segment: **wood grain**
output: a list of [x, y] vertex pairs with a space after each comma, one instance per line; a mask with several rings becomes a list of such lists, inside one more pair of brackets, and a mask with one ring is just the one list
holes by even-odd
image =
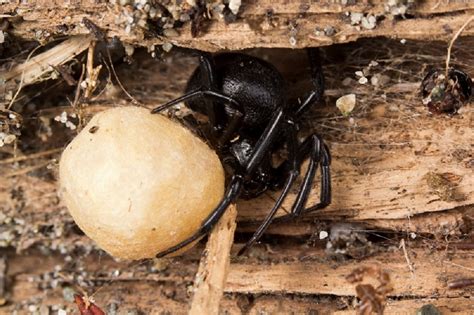
[[[349, 140], [329, 143], [333, 158], [332, 166], [333, 178], [333, 203], [327, 208], [312, 215], [319, 217], [344, 217], [354, 220], [407, 219], [412, 216], [429, 212], [441, 211], [474, 204], [474, 168], [464, 160], [456, 160], [455, 153], [460, 150], [472, 151], [473, 127], [474, 117], [471, 113], [467, 113], [462, 119], [447, 120], [442, 117], [431, 117], [420, 124], [410, 121], [400, 122], [388, 129], [383, 126], [385, 118], [359, 120], [359, 123], [367, 133], [362, 130], [357, 141]], [[442, 200], [430, 186], [426, 177], [430, 172], [452, 174], [460, 177], [461, 181], [455, 185], [459, 200]], [[239, 202], [239, 213], [242, 219], [262, 219], [276, 198], [277, 193], [262, 197], [257, 201]], [[282, 207], [289, 210], [294, 199], [288, 198]], [[312, 195], [309, 205], [317, 202], [318, 195]], [[319, 191], [316, 185], [315, 191]]]
[[[403, 254], [401, 250], [384, 253], [365, 259], [361, 262], [350, 262], [345, 264], [329, 263], [325, 261], [321, 262], [316, 258], [324, 256], [324, 252], [315, 251], [311, 253], [312, 260], [299, 262], [272, 264], [271, 268], [264, 264], [232, 264], [225, 292], [268, 293], [286, 293], [323, 294], [332, 294], [340, 296], [355, 296], [354, 286], [345, 279], [355, 268], [365, 266], [379, 266], [390, 274], [394, 288], [390, 296], [395, 297], [411, 296], [436, 297], [444, 296], [448, 297], [463, 296], [462, 291], [456, 291], [448, 290], [446, 286], [447, 278], [468, 276], [472, 271], [468, 269], [474, 262], [474, 252], [458, 252], [455, 258], [448, 260], [443, 252], [428, 252], [418, 249], [409, 249], [409, 255], [415, 271], [411, 273]], [[245, 276], [251, 274], [251, 277]], [[467, 292], [471, 291], [467, 288]]]
[[[99, 26], [109, 37], [116, 36], [125, 42], [140, 46], [148, 47], [165, 43], [209, 51], [232, 50], [257, 47], [301, 48], [311, 46], [323, 46], [354, 41], [360, 38], [369, 38], [384, 36], [401, 39], [449, 40], [453, 31], [459, 29], [474, 11], [474, 4], [466, 0], [449, 4], [435, 0], [424, 1], [410, 10], [411, 19], [394, 18], [385, 11], [385, 0], [371, 1], [370, 5], [365, 1], [359, 1], [354, 5], [344, 6], [333, 1], [317, 1], [289, 2], [284, 0], [270, 1], [250, 1], [242, 5], [240, 17], [236, 22], [227, 24], [222, 20], [208, 22], [207, 31], [196, 39], [192, 37], [189, 22], [178, 28], [179, 33], [178, 37], [146, 36], [145, 30], [137, 28], [128, 34], [124, 28], [115, 24], [115, 17], [122, 11], [116, 6], [89, 0], [73, 1], [66, 4], [62, 1], [51, 1], [35, 0], [27, 3], [3, 5], [3, 13], [12, 14], [12, 27], [10, 31], [14, 36], [46, 42], [58, 35], [69, 35], [88, 34], [89, 30], [80, 23], [85, 16]], [[357, 28], [350, 23], [347, 12], [365, 12], [379, 17], [376, 28], [372, 29]], [[335, 28], [335, 34], [331, 36], [315, 35], [316, 28], [323, 30], [329, 26]], [[474, 27], [465, 30], [464, 35], [474, 35]], [[267, 17], [270, 9], [273, 13], [271, 19]], [[290, 41], [290, 37], [294, 37], [295, 41]]]
[[[473, 251], [431, 251], [409, 244], [407, 250], [414, 267], [414, 273], [410, 272], [401, 250], [378, 254], [363, 261], [340, 262], [327, 260], [323, 251], [315, 249], [310, 257], [300, 260], [295, 250], [274, 249], [280, 251], [280, 262], [262, 261], [251, 259], [235, 261], [231, 264], [227, 283], [225, 287], [226, 294], [220, 304], [221, 311], [240, 315], [243, 306], [250, 314], [260, 314], [263, 310], [270, 313], [307, 312], [312, 309], [328, 314], [338, 311], [337, 304], [341, 314], [350, 314], [354, 309], [355, 287], [344, 279], [354, 269], [362, 266], [379, 265], [390, 274], [395, 289], [388, 298], [386, 314], [411, 313], [425, 304], [432, 303], [448, 314], [472, 314], [472, 287], [459, 290], [447, 290], [446, 283], [450, 280], [471, 276], [474, 257]], [[157, 314], [167, 310], [175, 314], [186, 314], [188, 309], [188, 299], [186, 284], [193, 280], [197, 265], [190, 257], [172, 259], [163, 271], [151, 272], [140, 266], [128, 266], [124, 263], [114, 262], [110, 257], [104, 256], [99, 260], [92, 256], [82, 258], [80, 264], [84, 267], [81, 271], [69, 269], [63, 255], [46, 256], [33, 252], [28, 255], [9, 256], [8, 261], [10, 267], [6, 276], [11, 280], [8, 290], [8, 304], [0, 310], [0, 314], [10, 314], [15, 305], [19, 305], [41, 295], [43, 305], [58, 305], [72, 310], [75, 306], [63, 299], [62, 287], [77, 286], [78, 276], [92, 285], [82, 288], [93, 294], [97, 305], [105, 309], [115, 301], [121, 310], [135, 306], [149, 313]], [[45, 289], [55, 277], [52, 273], [59, 268], [66, 282], [57, 287]], [[255, 303], [247, 304], [245, 296], [255, 295]], [[365, 283], [377, 283], [368, 278]], [[110, 271], [110, 279], [103, 274]], [[53, 278], [44, 278], [47, 273]], [[300, 251], [300, 256], [308, 254]]]
[[232, 247], [236, 225], [237, 210], [235, 205], [231, 205], [210, 234], [205, 250], [203, 252], [199, 268], [194, 281], [194, 293], [189, 314], [194, 315], [207, 314], [211, 315], [215, 314], [219, 314], [219, 309], [220, 301], [224, 292], [224, 288], [227, 278], [230, 262], [230, 251]]

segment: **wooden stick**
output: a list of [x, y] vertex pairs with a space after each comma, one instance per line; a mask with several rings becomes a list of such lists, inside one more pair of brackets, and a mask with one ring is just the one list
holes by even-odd
[[445, 75], [447, 79], [449, 71], [449, 66], [451, 54], [451, 50], [456, 40], [467, 26], [473, 21], [474, 21], [474, 15], [473, 15], [466, 21], [456, 33], [453, 37], [449, 44], [447, 53]]
[[195, 278], [194, 287], [194, 295], [189, 313], [191, 315], [198, 315], [205, 314], [209, 315], [218, 314], [220, 301], [221, 300], [226, 282], [228, 270], [230, 263], [230, 251], [232, 246], [236, 224], [237, 210], [235, 205], [231, 205], [214, 229], [211, 233], [205, 249], [203, 253], [198, 271]]
[[0, 256], [0, 306], [2, 306], [6, 304], [7, 300], [5, 296], [6, 290], [6, 284], [7, 264], [7, 260], [6, 256], [2, 256], [1, 258]]
[[41, 79], [54, 70], [51, 66], [58, 66], [67, 62], [88, 48], [92, 37], [85, 35], [81, 36], [74, 36], [59, 44], [43, 53], [40, 54], [30, 59], [24, 63], [18, 65], [7, 72], [1, 72], [0, 76], [3, 80], [7, 81], [20, 78], [25, 86], [36, 82]]

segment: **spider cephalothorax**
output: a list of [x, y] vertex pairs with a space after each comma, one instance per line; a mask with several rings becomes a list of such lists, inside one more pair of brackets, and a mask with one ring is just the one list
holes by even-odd
[[[312, 134], [301, 142], [297, 139], [298, 122], [307, 109], [320, 100], [324, 89], [324, 80], [317, 49], [308, 49], [313, 89], [304, 97], [302, 102], [292, 103], [287, 98], [286, 83], [281, 74], [270, 64], [256, 57], [235, 53], [225, 53], [214, 56], [204, 53], [200, 54], [200, 64], [190, 78], [184, 95], [152, 110], [157, 113], [183, 101], [191, 109], [208, 117], [208, 125], [200, 126], [202, 133], [218, 153], [223, 163], [229, 171], [229, 182], [225, 195], [220, 203], [202, 223], [201, 228], [186, 240], [157, 255], [161, 257], [179, 249], [208, 233], [225, 211], [228, 206], [240, 196], [251, 198], [259, 195], [268, 189], [282, 189], [281, 194], [263, 222], [241, 252], [258, 240], [271, 222], [290, 190], [299, 174], [303, 161], [309, 158], [309, 164], [288, 218], [297, 217], [303, 213], [323, 208], [331, 202], [330, 165], [330, 155], [327, 147], [318, 135]], [[321, 169], [321, 185], [320, 200], [318, 204], [306, 207], [318, 165]], [[288, 153], [283, 162], [278, 165], [272, 164], [272, 155], [284, 148]]]

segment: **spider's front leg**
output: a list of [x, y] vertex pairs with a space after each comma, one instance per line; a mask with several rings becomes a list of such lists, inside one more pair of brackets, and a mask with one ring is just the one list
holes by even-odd
[[234, 175], [230, 183], [222, 200], [219, 204], [207, 218], [203, 222], [199, 230], [185, 240], [174, 246], [164, 251], [157, 254], [155, 258], [160, 258], [177, 251], [188, 245], [193, 242], [199, 239], [205, 235], [210, 232], [213, 227], [218, 221], [222, 216], [230, 204], [235, 201], [238, 197], [240, 193], [242, 186], [243, 178], [239, 175]]
[[241, 125], [244, 115], [242, 111], [242, 106], [234, 99], [222, 93], [219, 89], [217, 81], [217, 74], [214, 59], [210, 53], [201, 52], [199, 58], [199, 86], [188, 86], [188, 91], [182, 96], [168, 102], [152, 110], [152, 113], [158, 113], [175, 105], [182, 102], [191, 102], [198, 99], [203, 103], [202, 109], [204, 114], [208, 117], [211, 128], [210, 139], [216, 148], [220, 148], [229, 140], [233, 137], [235, 133]]
[[283, 113], [283, 109], [279, 109], [272, 117], [270, 122], [259, 139], [245, 167], [240, 171], [233, 175], [225, 194], [222, 200], [219, 204], [203, 222], [199, 230], [185, 240], [163, 252], [157, 254], [156, 257], [159, 258], [174, 252], [186, 246], [205, 235], [209, 232], [222, 216], [230, 204], [238, 198], [242, 189], [244, 178], [251, 176], [256, 169], [261, 164], [266, 152], [268, 152], [269, 148], [274, 142], [278, 136], [281, 125], [285, 117]]

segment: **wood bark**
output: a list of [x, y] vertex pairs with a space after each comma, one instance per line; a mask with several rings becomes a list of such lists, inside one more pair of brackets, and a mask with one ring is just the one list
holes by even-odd
[[[254, 259], [239, 262], [235, 261], [231, 264], [228, 281], [225, 287], [227, 294], [220, 303], [221, 311], [239, 315], [247, 306], [251, 315], [263, 310], [270, 312], [308, 312], [312, 309], [327, 313], [342, 314], [350, 314], [354, 309], [355, 286], [347, 281], [346, 277], [357, 267], [379, 265], [390, 274], [394, 290], [389, 296], [385, 314], [410, 313], [426, 304], [431, 303], [447, 314], [471, 314], [473, 309], [472, 286], [452, 291], [446, 287], [449, 280], [471, 277], [471, 267], [474, 262], [474, 257], [471, 251], [431, 251], [408, 244], [408, 254], [415, 269], [411, 273], [401, 250], [377, 254], [360, 262], [332, 262], [324, 260], [324, 251], [314, 248], [310, 254], [307, 250], [284, 250], [280, 248], [279, 262], [261, 261]], [[137, 265], [125, 268], [121, 267], [121, 273], [113, 273], [120, 264], [104, 256], [100, 262], [93, 257], [84, 257], [83, 280], [100, 283], [93, 292], [96, 304], [105, 309], [116, 300], [121, 310], [135, 306], [149, 313], [157, 314], [163, 311], [169, 311], [175, 314], [187, 314], [186, 284], [193, 279], [197, 268], [196, 261], [188, 259], [172, 260], [163, 271], [150, 272]], [[9, 257], [8, 278], [14, 280], [8, 291], [8, 303], [0, 312], [6, 314], [22, 303], [27, 302], [38, 294], [43, 294], [43, 304], [49, 306], [60, 305], [66, 309], [73, 309], [74, 305], [64, 300], [61, 286], [44, 291], [41, 287], [48, 286], [55, 278], [64, 288], [74, 283], [79, 271], [65, 269], [59, 272], [61, 277], [50, 274], [49, 278], [41, 276], [53, 271], [56, 266], [64, 266], [64, 258], [58, 255], [47, 257], [33, 253], [29, 255]], [[255, 303], [247, 305], [239, 298], [250, 294], [258, 294]], [[377, 284], [373, 279], [367, 278], [365, 282]], [[104, 270], [110, 270], [110, 277], [104, 274]], [[277, 299], [283, 299], [283, 303], [276, 303]], [[343, 309], [338, 311], [336, 305]]]
[[[53, 1], [35, 0], [19, 4], [14, 3], [3, 5], [0, 14], [11, 21], [10, 33], [19, 38], [47, 42], [57, 36], [85, 34], [89, 34], [89, 30], [81, 22], [85, 16], [94, 23], [110, 37], [116, 36], [128, 44], [147, 47], [169, 43], [178, 46], [187, 47], [210, 51], [233, 50], [258, 47], [301, 48], [312, 46], [323, 46], [354, 41], [360, 38], [384, 36], [401, 39], [446, 40], [474, 13], [474, 4], [468, 1], [450, 2], [434, 0], [423, 1], [409, 10], [409, 18], [395, 17], [386, 11], [386, 1], [358, 1], [353, 5], [343, 5], [333, 1], [305, 1], [291, 2], [280, 0], [243, 1], [238, 18], [234, 23], [227, 24], [222, 20], [211, 20], [206, 22], [206, 31], [194, 38], [191, 35], [191, 22], [186, 23], [177, 29], [178, 33], [174, 32], [172, 37], [146, 35], [146, 29], [135, 27], [128, 33], [123, 25], [116, 25], [116, 18], [124, 9], [117, 5], [89, 0], [73, 1], [66, 3], [62, 1]], [[378, 18], [377, 26], [372, 30], [351, 25], [350, 18], [347, 14], [352, 12], [361, 12], [374, 15]], [[335, 29], [335, 34], [330, 36], [320, 35], [316, 30], [323, 30], [328, 27]], [[474, 35], [474, 28], [469, 27], [463, 35]]]
[[233, 204], [223, 216], [210, 234], [206, 247], [203, 253], [198, 271], [195, 278], [193, 291], [194, 293], [189, 314], [191, 315], [210, 314], [219, 314], [219, 309], [220, 301], [224, 292], [224, 288], [227, 281], [227, 277], [230, 261], [230, 251], [232, 247], [236, 225], [237, 209]]

